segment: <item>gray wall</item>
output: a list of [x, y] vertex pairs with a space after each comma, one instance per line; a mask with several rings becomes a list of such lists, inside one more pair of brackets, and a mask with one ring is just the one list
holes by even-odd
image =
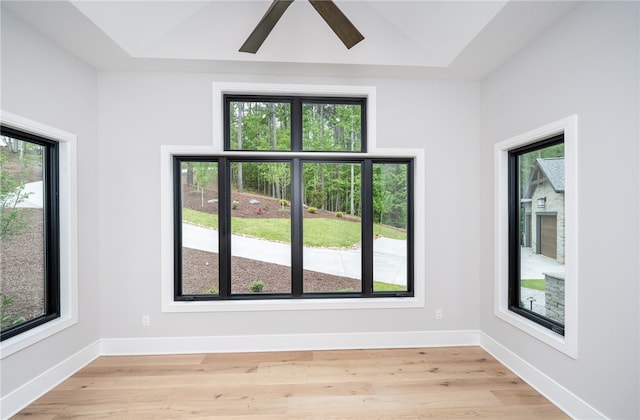
[[6, 10], [2, 9], [1, 49], [2, 53], [1, 72], [2, 90], [1, 109], [77, 135], [78, 171], [79, 322], [75, 326], [3, 359], [1, 380], [3, 396], [66, 359], [99, 338], [99, 311], [100, 301], [98, 293], [99, 282], [98, 233], [98, 169], [97, 114], [97, 72], [71, 56]]
[[[102, 333], [104, 338], [251, 335], [448, 330], [477, 329], [477, 225], [468, 206], [474, 199], [477, 189], [468, 187], [477, 181], [478, 124], [479, 84], [475, 82], [457, 82], [304, 78], [238, 77], [205, 74], [101, 72], [99, 78], [100, 174], [100, 251], [101, 261]], [[233, 81], [339, 85], [352, 84], [377, 87], [378, 147], [426, 148], [426, 197], [439, 197], [426, 203], [426, 214], [416, 215], [426, 220], [426, 245], [427, 259], [427, 307], [417, 309], [327, 310], [227, 312], [207, 313], [160, 313], [160, 306], [160, 151], [160, 145], [211, 145], [213, 141], [212, 116], [212, 82]], [[150, 314], [151, 327], [141, 327], [141, 314]], [[435, 321], [435, 308], [443, 309], [444, 319]]]
[[[639, 132], [639, 3], [585, 2], [531, 44], [482, 83], [481, 176], [484, 180], [482, 194], [492, 196], [493, 144], [573, 114], [578, 114], [578, 210], [578, 276], [579, 326], [578, 360], [572, 360], [493, 316], [493, 223], [481, 224], [481, 329], [522, 358], [611, 418], [640, 418], [638, 399], [640, 392], [639, 304], [638, 184]], [[484, 220], [493, 220], [493, 204], [488, 201], [481, 204], [480, 215]]]

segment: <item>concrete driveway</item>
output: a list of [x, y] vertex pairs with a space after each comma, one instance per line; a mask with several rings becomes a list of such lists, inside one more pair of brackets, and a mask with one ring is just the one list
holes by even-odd
[[[309, 247], [303, 247], [304, 269], [345, 277], [361, 279], [361, 253], [359, 249], [333, 249]], [[386, 238], [379, 238], [374, 241], [374, 280], [406, 286], [407, 272], [406, 262], [407, 258], [406, 241]], [[291, 266], [291, 245], [254, 238], [236, 235], [232, 235], [232, 255], [287, 266]], [[183, 235], [183, 247], [218, 253], [218, 231], [183, 223], [182, 227]]]
[[17, 205], [16, 207], [21, 208], [43, 208], [43, 181], [36, 181], [34, 182], [26, 183], [21, 193], [27, 195], [27, 198]]
[[531, 248], [527, 247], [521, 247], [521, 279], [544, 279], [544, 273], [564, 273], [564, 265], [559, 263], [553, 259], [540, 254], [536, 254], [532, 252]]

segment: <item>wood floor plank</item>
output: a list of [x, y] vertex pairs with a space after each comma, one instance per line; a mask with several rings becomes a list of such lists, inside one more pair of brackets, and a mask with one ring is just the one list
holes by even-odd
[[289, 414], [297, 414], [314, 413], [321, 416], [329, 416], [336, 412], [347, 414], [360, 414], [364, 412], [378, 413], [388, 411], [410, 413], [426, 412], [430, 409], [466, 407], [500, 406], [500, 402], [490, 391], [476, 390], [461, 394], [453, 392], [423, 393], [409, 394], [354, 396], [322, 397], [289, 398]]
[[116, 366], [120, 367], [125, 366], [138, 366], [151, 365], [155, 366], [182, 365], [189, 365], [200, 364], [208, 356], [205, 354], [178, 354], [176, 355], [155, 355], [151, 357], [147, 355], [125, 356], [104, 356], [95, 360], [91, 365], [95, 367], [102, 366]]
[[289, 352], [100, 357], [19, 413], [16, 418], [56, 420], [65, 418], [102, 419], [110, 418], [127, 419], [298, 419], [302, 418], [321, 419], [331, 418], [352, 419], [484, 418], [509, 419], [562, 419], [568, 417], [545, 398], [479, 347], [451, 347], [443, 348], [389, 349]]
[[[506, 390], [506, 395], [523, 391], [529, 391], [533, 389], [522, 380], [507, 377], [505, 378], [476, 378], [435, 380], [431, 379], [408, 380], [389, 383], [383, 383], [379, 382], [374, 384], [376, 391], [381, 394], [388, 395], [421, 392], [438, 392], [444, 389], [451, 390], [455, 392], [465, 392], [469, 390], [482, 389], [493, 391], [499, 391]], [[498, 399], [503, 395], [496, 395]]]
[[[308, 351], [282, 351], [280, 352], [258, 352], [234, 353], [233, 360], [236, 362], [246, 361], [275, 362], [308, 361], [312, 361], [315, 353]], [[217, 353], [213, 354], [207, 354], [203, 362], [204, 364], [217, 363], [229, 363], [230, 358], [228, 353]]]

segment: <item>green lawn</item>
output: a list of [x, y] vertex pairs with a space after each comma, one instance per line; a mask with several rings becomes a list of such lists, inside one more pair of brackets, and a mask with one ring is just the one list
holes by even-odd
[[378, 281], [374, 281], [374, 286], [373, 288], [374, 292], [391, 291], [405, 291], [407, 290], [406, 286], [393, 284], [391, 283], [387, 283]]
[[290, 238], [291, 226], [290, 219], [281, 218], [267, 219], [255, 219], [232, 217], [231, 222], [233, 233], [248, 236], [286, 243], [290, 242]]
[[183, 208], [182, 215], [183, 221], [191, 223], [195, 225], [209, 228], [218, 229], [218, 216], [210, 213], [196, 211], [188, 208]]
[[[303, 229], [304, 245], [318, 247], [348, 247], [360, 242], [360, 223], [338, 219], [322, 218], [309, 218], [304, 220]], [[232, 233], [274, 241], [285, 242], [290, 242], [291, 223], [290, 219], [280, 218], [242, 218], [232, 217]], [[217, 215], [196, 211], [188, 208], [183, 208], [183, 220], [193, 224], [214, 229], [218, 229], [218, 219]], [[394, 239], [406, 240], [406, 232], [395, 228], [375, 224], [373, 234]]]
[[543, 291], [545, 290], [545, 280], [543, 279], [521, 279], [521, 287]]

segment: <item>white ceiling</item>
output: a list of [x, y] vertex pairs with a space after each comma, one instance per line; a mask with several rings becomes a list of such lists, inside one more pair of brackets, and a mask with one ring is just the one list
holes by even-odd
[[348, 51], [307, 0], [297, 0], [286, 11], [256, 55], [240, 53], [239, 48], [269, 7], [270, 0], [246, 1], [239, 0], [181, 1], [127, 1], [57, 0], [53, 1], [2, 1], [3, 5], [89, 64], [100, 69], [125, 69], [207, 71], [241, 73], [291, 74], [428, 78], [452, 78], [481, 79], [574, 6], [577, 2], [503, 0], [441, 1], [335, 0], [338, 6], [366, 38]]

